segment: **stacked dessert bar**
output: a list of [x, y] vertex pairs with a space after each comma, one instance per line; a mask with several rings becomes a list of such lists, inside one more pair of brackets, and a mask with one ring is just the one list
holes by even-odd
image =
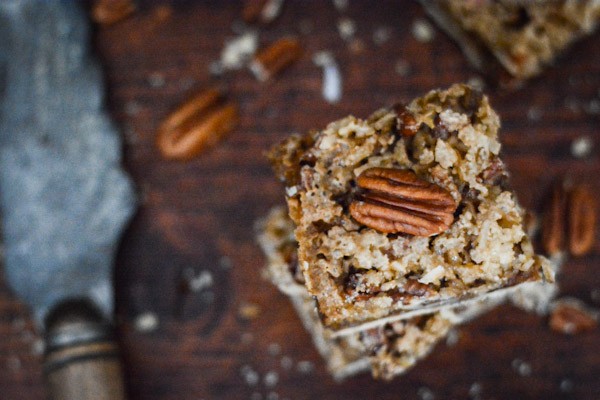
[[498, 140], [499, 118], [489, 105], [487, 97], [466, 85], [455, 85], [447, 90], [433, 91], [407, 105], [398, 105], [380, 110], [363, 120], [351, 116], [332, 123], [322, 130], [289, 137], [271, 150], [270, 155], [276, 174], [286, 185], [287, 212], [277, 207], [259, 225], [259, 241], [267, 257], [267, 276], [282, 292], [288, 295], [335, 377], [341, 378], [369, 368], [375, 377], [389, 379], [405, 371], [426, 355], [452, 328], [509, 299], [528, 309], [544, 310], [554, 291], [554, 267], [547, 259], [536, 255], [523, 226], [523, 211], [508, 186], [508, 175], [499, 156], [500, 144]]

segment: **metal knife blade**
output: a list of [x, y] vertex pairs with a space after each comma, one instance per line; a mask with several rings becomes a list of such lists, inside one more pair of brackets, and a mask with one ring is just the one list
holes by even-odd
[[[69, 301], [85, 301], [109, 322], [112, 318], [114, 297], [111, 280], [112, 264], [117, 241], [135, 208], [135, 199], [132, 184], [121, 168], [121, 146], [118, 133], [102, 108], [104, 93], [100, 68], [90, 54], [88, 17], [78, 1], [3, 0], [0, 4], [0, 206], [5, 254], [5, 272], [8, 283], [19, 297], [31, 306], [37, 326], [43, 331], [48, 328], [45, 323], [49, 315]], [[62, 349], [65, 337], [63, 331], [60, 339], [55, 344]], [[80, 328], [69, 331], [66, 337], [77, 336]]]

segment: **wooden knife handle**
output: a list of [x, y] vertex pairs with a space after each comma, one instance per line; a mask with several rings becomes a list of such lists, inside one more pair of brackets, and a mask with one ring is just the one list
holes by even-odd
[[125, 388], [123, 376], [123, 370], [119, 355], [118, 347], [111, 334], [112, 329], [106, 324], [102, 324], [95, 321], [61, 321], [48, 331], [47, 340], [47, 349], [44, 364], [44, 368], [51, 400], [125, 400]]

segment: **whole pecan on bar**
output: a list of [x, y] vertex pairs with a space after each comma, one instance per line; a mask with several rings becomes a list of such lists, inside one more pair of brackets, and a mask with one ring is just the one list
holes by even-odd
[[234, 103], [226, 101], [222, 93], [216, 88], [211, 88], [196, 95], [184, 103], [167, 117], [159, 127], [157, 139], [157, 145], [164, 158], [184, 160], [191, 159], [205, 149], [214, 145], [226, 134], [234, 128], [238, 121], [238, 108]]
[[449, 192], [440, 186], [421, 179], [413, 171], [390, 168], [371, 168], [364, 171], [357, 179], [359, 193], [350, 205], [349, 209], [353, 218], [360, 223], [384, 233], [404, 233], [426, 237], [438, 234], [446, 230], [453, 221], [457, 204]]
[[570, 193], [568, 203], [568, 226], [569, 250], [572, 255], [579, 256], [586, 254], [593, 246], [595, 237], [596, 219], [595, 200], [585, 186], [575, 186]]
[[124, 19], [134, 13], [136, 9], [136, 5], [134, 1], [130, 0], [97, 0], [94, 4], [91, 12], [93, 20], [97, 23], [107, 25], [112, 25]]
[[293, 38], [283, 38], [278, 40], [268, 47], [260, 51], [251, 62], [249, 67], [257, 79], [262, 82], [266, 81], [280, 72], [297, 60], [302, 54], [303, 50], [298, 40]]

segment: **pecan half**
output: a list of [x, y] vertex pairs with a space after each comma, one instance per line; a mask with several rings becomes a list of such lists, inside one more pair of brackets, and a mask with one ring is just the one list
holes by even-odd
[[544, 215], [541, 237], [544, 250], [550, 255], [555, 255], [567, 249], [573, 256], [581, 256], [587, 254], [593, 246], [595, 240], [596, 218], [595, 200], [587, 188], [582, 185], [577, 185], [566, 191], [562, 182], [555, 185], [548, 205]]
[[551, 196], [543, 217], [541, 237], [542, 245], [545, 252], [550, 255], [555, 255], [563, 250], [565, 225], [564, 217], [566, 205], [566, 196], [564, 192], [562, 182], [559, 182], [553, 187]]
[[549, 322], [550, 327], [555, 331], [566, 334], [575, 334], [593, 329], [597, 326], [597, 317], [586, 308], [584, 304], [576, 300], [566, 299], [557, 301], [552, 311]]
[[266, 81], [279, 73], [298, 59], [299, 59], [303, 51], [299, 41], [293, 38], [282, 38], [277, 41], [268, 47], [259, 52], [248, 66], [258, 80], [262, 82]]
[[167, 117], [158, 130], [157, 145], [164, 158], [187, 160], [195, 156], [208, 147], [212, 146], [226, 134], [232, 130], [238, 121], [238, 110], [236, 105], [225, 100], [221, 92], [214, 87], [198, 94], [187, 101]]
[[596, 221], [596, 212], [594, 199], [585, 186], [575, 186], [570, 193], [568, 208], [568, 225], [569, 251], [575, 256], [580, 256], [586, 254], [593, 246], [595, 237]]
[[448, 229], [454, 218], [453, 214], [457, 207], [456, 203], [450, 193], [441, 187], [419, 178], [413, 171], [388, 168], [371, 168], [364, 171], [357, 179], [357, 185], [362, 191], [350, 205], [349, 209], [352, 217], [360, 223], [384, 233], [404, 233], [426, 237], [438, 234]]

